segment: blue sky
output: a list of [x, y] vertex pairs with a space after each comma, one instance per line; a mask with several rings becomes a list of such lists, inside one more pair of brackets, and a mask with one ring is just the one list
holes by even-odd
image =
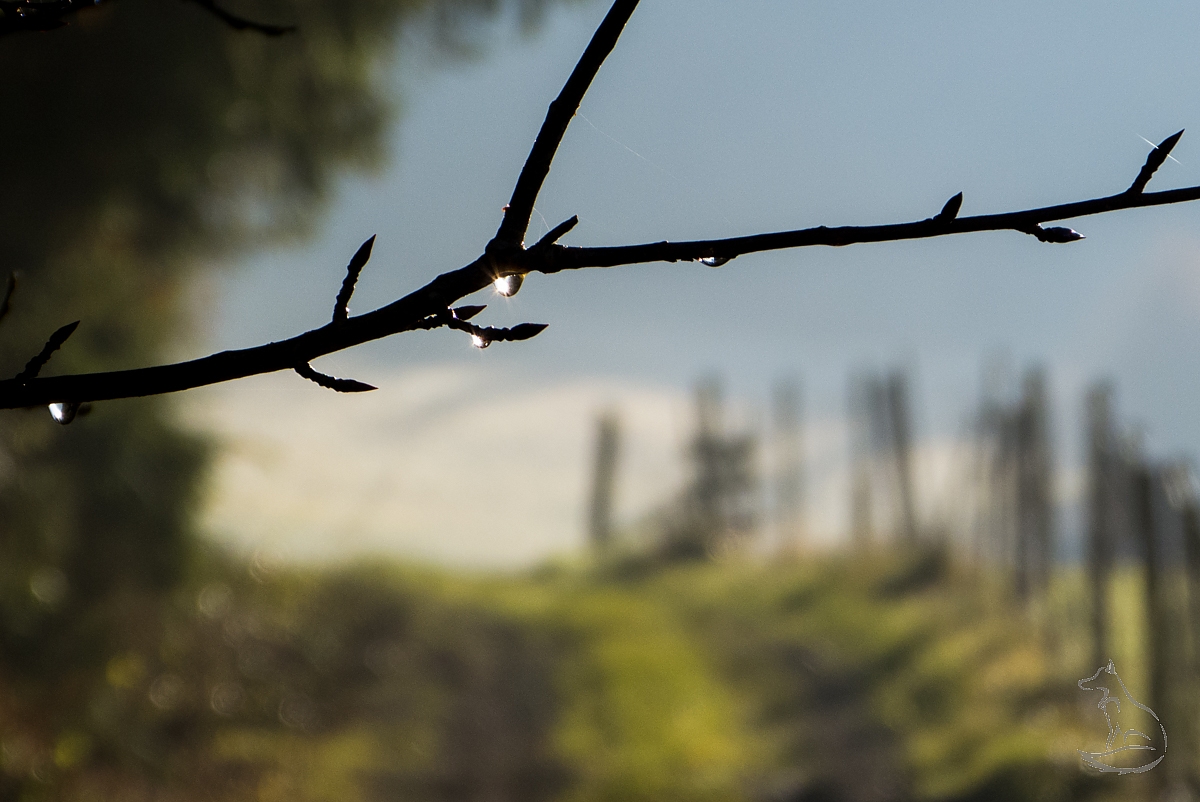
[[[531, 235], [576, 213], [582, 222], [565, 243], [606, 244], [742, 234], [815, 225], [897, 222], [930, 216], [955, 192], [964, 191], [964, 216], [1074, 200], [1120, 191], [1133, 180], [1152, 141], [1190, 128], [1150, 189], [1200, 184], [1200, 8], [1185, 3], [1015, 2], [1002, 4], [692, 0], [645, 0], [581, 106], [543, 191]], [[966, 235], [934, 241], [802, 250], [744, 257], [716, 271], [695, 264], [651, 265], [530, 278], [516, 299], [493, 299], [484, 321], [497, 326], [535, 320], [551, 327], [535, 341], [474, 352], [461, 336], [439, 331], [396, 338], [324, 361], [327, 369], [367, 381], [448, 367], [531, 387], [593, 379], [684, 394], [699, 374], [718, 372], [748, 405], [764, 403], [772, 380], [789, 373], [803, 378], [814, 422], [840, 417], [850, 370], [899, 364], [914, 370], [918, 432], [929, 440], [957, 435], [978, 398], [983, 362], [1004, 354], [1017, 369], [1036, 360], [1050, 369], [1061, 463], [1076, 464], [1083, 386], [1100, 375], [1116, 379], [1121, 416], [1142, 426], [1155, 454], [1200, 453], [1200, 204], [1079, 219], [1085, 241], [1053, 247], [1016, 233]], [[492, 234], [543, 115], [607, 7], [595, 0], [554, 10], [530, 37], [501, 25], [487, 37], [487, 55], [467, 64], [438, 62], [412, 39], [388, 69], [399, 113], [391, 133], [392, 159], [379, 174], [344, 181], [315, 240], [295, 249], [258, 254], [220, 274], [216, 317], [201, 348], [238, 347], [290, 335], [324, 322], [347, 258], [367, 235], [380, 235], [352, 309], [373, 309], [474, 258]]]

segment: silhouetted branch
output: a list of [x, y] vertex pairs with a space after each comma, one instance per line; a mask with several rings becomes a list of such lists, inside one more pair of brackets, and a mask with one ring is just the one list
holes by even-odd
[[54, 352], [58, 350], [73, 333], [79, 325], [80, 321], [76, 321], [61, 327], [52, 334], [40, 352], [27, 362], [23, 370], [10, 381], [23, 384], [37, 377], [43, 367], [48, 363]]
[[637, 264], [655, 261], [696, 261], [715, 267], [749, 253], [821, 245], [833, 246], [927, 238], [982, 231], [1017, 231], [1051, 244], [1083, 239], [1074, 229], [1043, 224], [1120, 210], [1200, 200], [1200, 186], [1150, 193], [1143, 190], [1183, 133], [1173, 135], [1153, 150], [1130, 188], [1116, 195], [1013, 212], [961, 217], [962, 193], [955, 195], [932, 217], [908, 223], [866, 226], [820, 227], [719, 239], [604, 247], [570, 247], [557, 243], [579, 220], [573, 216], [528, 249], [523, 244], [533, 206], [566, 129], [583, 96], [637, 4], [636, 0], [616, 0], [548, 113], [519, 178], [496, 235], [476, 260], [379, 309], [352, 318], [346, 309], [358, 276], [370, 255], [373, 237], [361, 246], [350, 263], [329, 324], [282, 341], [212, 355], [182, 363], [124, 371], [0, 381], [0, 409], [164, 394], [287, 369], [324, 386], [347, 393], [373, 389], [369, 384], [317, 374], [308, 363], [319, 357], [397, 333], [446, 327], [468, 333], [478, 348], [495, 342], [527, 340], [545, 330], [545, 324], [524, 323], [510, 328], [482, 327], [468, 321], [485, 309], [481, 305], [453, 307], [458, 301], [491, 285], [504, 296], [516, 293], [527, 273]]
[[372, 391], [379, 388], [368, 384], [349, 379], [338, 378], [317, 372], [307, 363], [303, 363], [294, 367], [295, 372], [301, 376], [323, 387], [344, 393], [352, 393]]
[[65, 17], [82, 9], [95, 6], [94, 0], [49, 0], [45, 2], [31, 2], [27, 0], [0, 0], [0, 35], [24, 31], [48, 31], [67, 25]]
[[11, 309], [11, 300], [17, 286], [17, 277], [15, 272], [9, 274], [6, 284], [2, 300], [0, 300], [0, 322], [7, 316]]
[[[68, 17], [84, 9], [92, 8], [110, 0], [0, 0], [0, 36], [23, 31], [49, 31], [65, 26]], [[235, 30], [250, 30], [268, 36], [278, 36], [294, 31], [296, 26], [281, 26], [255, 22], [236, 15], [216, 5], [215, 0], [190, 0]]]
[[539, 334], [547, 328], [547, 324], [539, 324], [525, 323], [509, 328], [481, 327], [466, 321], [459, 317], [453, 311], [445, 323], [447, 327], [470, 334], [474, 346], [481, 349], [489, 347], [492, 342], [512, 342], [530, 339]]
[[347, 268], [347, 273], [335, 302], [332, 320], [336, 323], [348, 319], [348, 306], [360, 273], [370, 257], [376, 236], [372, 235], [359, 249], [352, 258]]
[[628, 20], [638, 5], [638, 0], [616, 0], [595, 33], [559, 95], [550, 105], [545, 119], [519, 177], [494, 240], [505, 245], [520, 245], [526, 233], [535, 202], [565, 133], [592, 81], [619, 38]]
[[1144, 165], [1133, 183], [1127, 191], [1132, 194], [1139, 194], [1143, 192], [1155, 172], [1164, 162], [1185, 131], [1181, 130], [1168, 138], [1151, 150]]
[[942, 221], [952, 220], [956, 218], [961, 208], [963, 200], [963, 193], [959, 192], [948, 200], [944, 205], [941, 211], [936, 215], [935, 219]]
[[256, 22], [231, 13], [216, 5], [215, 0], [190, 0], [221, 20], [228, 26], [235, 30], [250, 30], [268, 36], [279, 36], [296, 31], [296, 26], [292, 25], [282, 26]]
[[535, 252], [549, 247], [554, 244], [577, 225], [579, 221], [578, 216], [573, 216], [551, 230], [534, 245], [530, 250]]

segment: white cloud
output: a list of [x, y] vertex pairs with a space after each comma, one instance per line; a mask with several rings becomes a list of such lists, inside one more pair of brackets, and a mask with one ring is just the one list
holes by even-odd
[[202, 525], [218, 540], [285, 559], [335, 559], [367, 553], [385, 553], [466, 565], [514, 566], [581, 549], [595, 422], [601, 410], [618, 409], [624, 433], [617, 496], [617, 520], [629, 522], [671, 494], [682, 480], [681, 445], [690, 424], [690, 401], [677, 391], [602, 379], [582, 379], [524, 386], [483, 369], [431, 368], [373, 378], [382, 388], [374, 393], [347, 396], [320, 390], [291, 375], [264, 377], [192, 394], [182, 411], [191, 426], [214, 433], [220, 445], [202, 515]]

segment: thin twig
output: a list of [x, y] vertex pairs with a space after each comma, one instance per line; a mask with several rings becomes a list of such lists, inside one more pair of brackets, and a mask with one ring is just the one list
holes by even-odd
[[354, 393], [374, 391], [378, 387], [354, 380], [334, 377], [316, 371], [307, 363], [303, 363], [294, 367], [295, 372], [301, 376], [323, 387], [343, 393]]
[[292, 25], [274, 25], [252, 21], [231, 13], [220, 7], [212, 0], [190, 0], [218, 18], [231, 28], [238, 31], [249, 30], [268, 36], [275, 37], [294, 32], [297, 26]]
[[668, 241], [616, 247], [572, 247], [556, 245], [548, 249], [545, 266], [534, 270], [550, 273], [566, 269], [619, 266], [659, 261], [696, 261], [713, 257], [731, 259], [751, 253], [820, 245], [833, 246], [930, 238], [970, 232], [1011, 230], [1036, 236], [1045, 242], [1068, 242], [1083, 238], [1068, 228], [1043, 229], [1040, 224], [1129, 209], [1187, 202], [1200, 199], [1200, 185], [1161, 192], [1135, 194], [1123, 193], [1094, 199], [1013, 212], [946, 219], [937, 216], [914, 222], [871, 226], [820, 227], [722, 239], [675, 242]]
[[1144, 165], [1133, 183], [1127, 191], [1132, 194], [1142, 193], [1156, 171], [1164, 162], [1185, 131], [1181, 130], [1175, 134], [1167, 138], [1150, 152]]
[[546, 117], [518, 178], [510, 201], [506, 208], [503, 219], [494, 239], [502, 245], [519, 245], [525, 236], [536, 200], [569, 124], [602, 64], [614, 47], [630, 17], [638, 5], [638, 0], [616, 0], [595, 33], [559, 95], [550, 105]]
[[348, 316], [348, 305], [354, 291], [358, 279], [363, 268], [369, 260], [376, 237], [373, 235], [363, 243], [348, 264], [347, 273], [336, 299], [332, 318], [335, 323], [346, 320]]
[[52, 356], [66, 341], [74, 332], [81, 322], [75, 321], [57, 329], [50, 337], [40, 352], [28, 361], [23, 370], [14, 377], [11, 381], [18, 384], [23, 384], [36, 378], [44, 366], [48, 363]]
[[0, 322], [6, 317], [11, 310], [11, 301], [17, 287], [17, 274], [13, 272], [8, 275], [2, 300], [0, 300]]
[[318, 357], [397, 333], [446, 327], [469, 333], [480, 348], [494, 341], [525, 340], [543, 331], [545, 325], [528, 323], [508, 328], [481, 327], [466, 321], [482, 311], [483, 306], [454, 306], [459, 300], [489, 286], [499, 277], [661, 261], [692, 260], [715, 266], [749, 253], [821, 245], [833, 246], [926, 238], [981, 231], [1017, 231], [1050, 243], [1072, 242], [1083, 237], [1072, 229], [1043, 224], [1127, 209], [1200, 200], [1200, 186], [1150, 193], [1142, 190], [1180, 136], [1175, 134], [1154, 149], [1131, 188], [1118, 194], [1082, 201], [998, 214], [959, 217], [961, 193], [950, 199], [935, 216], [909, 223], [870, 226], [820, 227], [731, 238], [609, 247], [568, 247], [556, 243], [577, 221], [569, 219], [529, 249], [522, 244], [534, 203], [567, 126], [591, 82], [637, 4], [636, 0], [616, 0], [558, 98], [553, 103], [519, 178], [499, 231], [480, 257], [462, 268], [440, 275], [425, 286], [377, 310], [352, 318], [344, 311], [358, 274], [370, 251], [370, 239], [351, 262], [330, 324], [281, 341], [239, 350], [222, 352], [187, 362], [123, 371], [0, 381], [0, 408], [26, 407], [59, 402], [79, 402], [164, 394], [282, 370], [294, 370], [324, 386], [368, 388], [360, 383], [317, 374], [308, 364]]

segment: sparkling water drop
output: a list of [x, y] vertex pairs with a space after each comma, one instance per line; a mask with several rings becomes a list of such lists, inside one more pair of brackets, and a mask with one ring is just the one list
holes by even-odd
[[485, 349], [491, 344], [491, 340], [477, 333], [471, 334], [472, 345], [479, 349]]
[[58, 423], [64, 425], [71, 423], [75, 418], [81, 405], [77, 402], [53, 402], [48, 407], [49, 411], [53, 419]]
[[523, 276], [519, 274], [509, 274], [511, 275], [500, 276], [495, 279], [494, 286], [497, 292], [504, 297], [512, 297], [519, 291], [523, 283]]
[[698, 260], [700, 263], [713, 268], [720, 267], [726, 264], [732, 260], [732, 257], [710, 256], [708, 257], [703, 257]]

